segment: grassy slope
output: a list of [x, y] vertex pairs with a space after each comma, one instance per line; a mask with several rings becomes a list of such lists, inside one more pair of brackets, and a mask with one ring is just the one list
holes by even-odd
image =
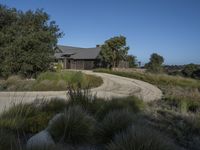
[[[66, 144], [64, 148], [68, 150], [68, 146], [74, 147], [78, 146], [83, 149], [95, 149], [99, 147], [103, 150], [112, 150], [117, 148], [119, 141], [121, 149], [132, 149], [134, 144], [134, 150], [165, 150], [174, 149], [174, 143], [169, 140], [166, 136], [156, 131], [149, 126], [144, 126], [144, 121], [141, 125], [139, 122], [144, 105], [142, 101], [134, 97], [130, 97], [121, 99], [114, 99], [107, 101], [93, 97], [89, 97], [83, 94], [88, 92], [79, 93], [81, 91], [71, 91], [71, 97], [68, 102], [56, 99], [49, 101], [38, 103], [13, 105], [14, 106], [0, 115], [0, 144], [2, 149], [10, 149], [11, 146], [17, 150], [26, 150], [17, 147], [24, 147], [29, 137], [34, 134], [48, 127], [47, 129], [52, 136], [58, 146], [64, 143]], [[48, 121], [56, 114], [60, 112], [64, 113], [48, 125]], [[7, 133], [7, 140], [2, 141], [5, 137], [5, 133]], [[51, 150], [61, 150], [60, 146], [59, 148], [54, 148]], [[50, 148], [40, 148], [40, 150], [46, 150]], [[151, 143], [147, 142], [151, 137]], [[134, 127], [137, 123], [137, 128]], [[141, 149], [141, 144], [144, 147]], [[133, 125], [130, 129], [129, 127]]]
[[96, 69], [95, 72], [101, 72], [137, 79], [148, 82], [157, 86], [163, 91], [164, 95], [163, 99], [156, 101], [152, 102], [148, 105], [148, 109], [146, 109], [146, 114], [149, 121], [156, 129], [167, 134], [169, 136], [179, 144], [187, 149], [195, 150], [199, 149], [200, 143], [200, 85], [200, 81], [192, 79], [175, 76], [171, 76], [162, 74], [156, 74], [133, 72], [124, 72], [112, 71], [105, 69]]
[[131, 72], [125, 72], [113, 71], [106, 69], [96, 69], [93, 71], [97, 72], [101, 72], [108, 73], [125, 77], [137, 79], [159, 86], [176, 86], [194, 88], [200, 88], [200, 81], [198, 80], [188, 78], [184, 78], [179, 76], [171, 76], [164, 74], [153, 74], [149, 73]]

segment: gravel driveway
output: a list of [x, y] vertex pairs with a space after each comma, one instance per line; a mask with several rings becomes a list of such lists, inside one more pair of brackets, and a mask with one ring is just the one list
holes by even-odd
[[[124, 97], [134, 95], [148, 102], [149, 101], [160, 99], [162, 97], [162, 93], [161, 90], [154, 86], [148, 83], [138, 80], [127, 78], [109, 74], [103, 73], [98, 73], [90, 71], [83, 71], [84, 73], [99, 76], [103, 79], [104, 83], [99, 87], [92, 89], [92, 93], [97, 95], [97, 97], [102, 98], [109, 99], [113, 97]], [[52, 91], [48, 92], [0, 92], [0, 112], [15, 103], [15, 104], [21, 102], [30, 102], [34, 101], [35, 98], [43, 98], [47, 99], [55, 97], [64, 98], [66, 98], [66, 92], [64, 91]]]

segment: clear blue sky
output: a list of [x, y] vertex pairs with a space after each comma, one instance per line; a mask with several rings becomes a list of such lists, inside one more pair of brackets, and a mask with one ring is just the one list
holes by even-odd
[[137, 56], [139, 61], [146, 62], [149, 60], [150, 55], [154, 52], [164, 56], [165, 60], [165, 64], [173, 64], [200, 63], [200, 0], [0, 0], [0, 3], [12, 7], [23, 10], [42, 8], [50, 15], [52, 20], [55, 20], [61, 29], [66, 34], [63, 38], [59, 40], [59, 44], [83, 47], [93, 47], [97, 44], [102, 44], [107, 39], [113, 36], [119, 35], [123, 35], [127, 37], [127, 41], [130, 48], [129, 53]]

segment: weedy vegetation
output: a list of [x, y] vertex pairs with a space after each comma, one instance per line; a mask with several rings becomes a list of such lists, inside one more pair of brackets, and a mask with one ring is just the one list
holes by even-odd
[[3, 80], [2, 78], [0, 81], [0, 91], [65, 91], [69, 85], [74, 85], [72, 86], [77, 87], [79, 83], [84, 88], [85, 88], [89, 86], [90, 88], [99, 86], [103, 83], [102, 78], [91, 75], [84, 74], [80, 72], [70, 71], [52, 72], [48, 71], [40, 74], [35, 78], [37, 79], [27, 79], [17, 75], [8, 77], [8, 78]]

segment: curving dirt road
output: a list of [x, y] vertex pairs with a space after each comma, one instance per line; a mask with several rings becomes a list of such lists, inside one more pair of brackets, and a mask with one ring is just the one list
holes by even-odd
[[160, 89], [159, 89], [155, 86], [146, 82], [140, 81], [141, 80], [132, 79], [104, 73], [99, 73], [88, 71], [83, 71], [84, 73], [94, 75], [99, 76], [103, 79], [104, 83], [99, 87], [92, 89], [92, 92], [97, 94], [97, 97], [108, 98], [108, 99], [114, 97], [123, 97], [132, 96], [134, 95], [138, 97], [147, 102], [155, 100], [161, 99], [162, 95], [162, 93]]
[[[109, 74], [103, 73], [97, 73], [90, 71], [83, 71], [84, 73], [99, 76], [103, 79], [104, 83], [99, 87], [95, 88], [91, 90], [92, 94], [95, 94], [97, 97], [102, 98], [109, 99], [113, 97], [125, 97], [129, 96], [134, 95], [142, 99], [147, 102], [150, 101], [159, 99], [163, 96], [161, 90], [154, 86], [148, 83], [138, 80], [127, 78]], [[0, 112], [10, 106], [14, 103], [25, 102], [31, 102], [35, 100], [35, 98], [40, 98], [49, 99], [55, 97], [63, 98], [67, 98], [66, 93], [65, 91], [51, 91], [47, 92], [0, 92]]]

